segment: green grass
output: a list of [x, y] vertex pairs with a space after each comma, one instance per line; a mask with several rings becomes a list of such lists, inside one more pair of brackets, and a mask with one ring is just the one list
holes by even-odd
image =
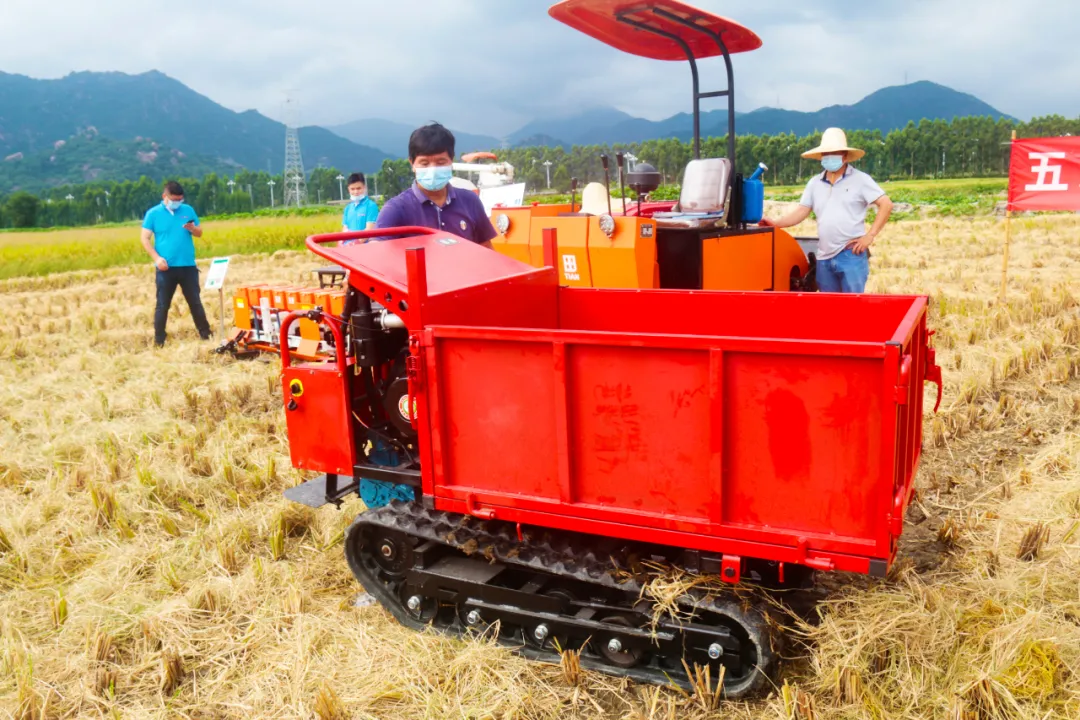
[[[928, 211], [931, 216], [968, 216], [989, 214], [1000, 200], [1007, 189], [1007, 178], [964, 178], [962, 179], [886, 181], [880, 184], [894, 203], [905, 203], [915, 206], [917, 212], [897, 214], [897, 219], [903, 219], [909, 215], [916, 217], [919, 206], [931, 206]], [[767, 199], [782, 201], [798, 201], [806, 185], [766, 187]]]
[[[895, 180], [879, 182], [883, 188], [890, 192], [897, 191], [928, 193], [941, 191], [950, 192], [980, 192], [992, 187], [999, 192], [1005, 191], [1007, 187], [1007, 178], [952, 178], [946, 179]], [[766, 186], [766, 194], [779, 193], [785, 194], [801, 193], [806, 183], [796, 185], [778, 186]]]
[[[987, 214], [991, 212], [1007, 188], [1007, 180], [1003, 178], [964, 178], [960, 179], [887, 181], [880, 184], [895, 203], [906, 203], [916, 206], [933, 206], [929, 211], [930, 215], [949, 216], [963, 216]], [[766, 199], [781, 201], [799, 201], [806, 184], [784, 186], [766, 186]], [[542, 204], [570, 203], [570, 194], [545, 194], [528, 196], [526, 202], [538, 202]], [[676, 200], [681, 189], [676, 185], [664, 185], [651, 194], [652, 200]], [[895, 219], [909, 219], [919, 215], [917, 211], [909, 213], [896, 213]], [[629, 201], [636, 196], [628, 188], [626, 192]], [[613, 189], [613, 197], [618, 197], [619, 190], [616, 185]], [[581, 196], [579, 191], [577, 198], [579, 203]]]
[[[0, 279], [27, 276], [39, 276], [75, 270], [98, 269], [149, 262], [140, 240], [140, 223], [42, 232], [13, 232], [0, 234]], [[204, 237], [195, 241], [197, 257], [203, 259], [216, 256], [273, 252], [282, 249], [303, 249], [305, 237], [312, 234], [330, 232], [341, 229], [338, 214], [321, 213], [307, 217], [284, 216], [265, 218], [214, 220], [203, 223]]]
[[[568, 193], [560, 194], [546, 194], [527, 195], [525, 199], [526, 205], [535, 202], [542, 204], [569, 204], [572, 196]], [[652, 200], [675, 200], [679, 198], [680, 186], [676, 185], [662, 185], [650, 195]], [[636, 194], [629, 188], [625, 188], [627, 202], [636, 201]], [[613, 199], [621, 197], [620, 190], [616, 183], [612, 188], [611, 194]], [[576, 197], [577, 204], [581, 203], [581, 187], [579, 187]]]

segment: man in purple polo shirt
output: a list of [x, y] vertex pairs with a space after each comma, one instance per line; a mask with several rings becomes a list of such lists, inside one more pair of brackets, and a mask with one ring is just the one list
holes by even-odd
[[409, 159], [417, 179], [411, 188], [387, 202], [377, 219], [376, 227], [380, 229], [407, 226], [420, 226], [448, 232], [491, 249], [491, 241], [497, 234], [478, 196], [474, 193], [458, 189], [449, 184], [453, 174], [452, 166], [455, 149], [455, 139], [452, 133], [440, 124], [435, 123], [415, 130], [409, 139]]

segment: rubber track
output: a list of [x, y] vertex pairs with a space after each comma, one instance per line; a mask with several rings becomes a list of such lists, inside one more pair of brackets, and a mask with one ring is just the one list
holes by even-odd
[[[537, 572], [589, 583], [622, 592], [631, 606], [637, 602], [642, 586], [624, 573], [617, 579], [612, 567], [627, 569], [633, 566], [635, 544], [530, 526], [523, 531], [524, 543], [518, 541], [516, 524], [497, 521], [485, 521], [469, 516], [428, 509], [417, 503], [405, 503], [395, 500], [389, 505], [362, 513], [354, 520], [346, 535], [346, 557], [354, 574], [364, 587], [402, 624], [414, 630], [433, 628], [450, 635], [459, 636], [453, 626], [444, 628], [415, 619], [388, 585], [367, 570], [352, 553], [354, 535], [366, 527], [376, 527], [455, 548], [468, 555], [478, 554], [486, 559], [529, 568]], [[766, 684], [776, 661], [775, 638], [761, 612], [734, 602], [698, 595], [681, 597], [678, 603], [687, 610], [709, 611], [732, 619], [747, 631], [756, 647], [764, 672], [758, 669], [738, 684], [725, 683], [725, 696], [733, 699], [752, 694]], [[647, 683], [667, 685], [674, 683], [685, 689], [692, 689], [685, 674], [638, 667], [625, 669], [582, 653], [580, 659], [583, 667]], [[558, 652], [516, 643], [508, 638], [500, 638], [500, 643], [511, 647], [529, 659], [559, 664], [561, 658]], [[597, 545], [605, 546], [598, 555]]]

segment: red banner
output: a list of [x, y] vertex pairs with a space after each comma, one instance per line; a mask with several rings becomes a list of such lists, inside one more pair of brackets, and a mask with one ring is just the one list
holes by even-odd
[[1080, 137], [1059, 137], [1016, 140], [1012, 141], [1008, 193], [1009, 208], [1014, 211], [1080, 211]]

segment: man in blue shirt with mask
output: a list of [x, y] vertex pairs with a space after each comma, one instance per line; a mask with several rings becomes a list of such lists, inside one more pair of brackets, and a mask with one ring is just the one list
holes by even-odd
[[[379, 215], [379, 209], [377, 204], [366, 192], [366, 179], [363, 173], [352, 173], [348, 178], [348, 189], [351, 201], [344, 207], [342, 232], [360, 231], [374, 228]], [[344, 241], [343, 246], [359, 241]]]
[[200, 296], [199, 272], [196, 265], [193, 237], [201, 238], [203, 234], [198, 216], [190, 206], [184, 203], [184, 191], [178, 182], [170, 181], [165, 184], [161, 203], [147, 212], [142, 226], [141, 241], [156, 267], [157, 300], [154, 320], [155, 344], [161, 348], [165, 342], [167, 317], [177, 286], [181, 288], [200, 337], [205, 340], [212, 336]]
[[452, 166], [455, 149], [455, 139], [452, 133], [440, 124], [435, 123], [418, 129], [412, 133], [409, 143], [409, 159], [416, 177], [416, 183], [409, 189], [390, 200], [379, 215], [376, 225], [379, 229], [408, 226], [420, 226], [448, 232], [492, 249], [491, 241], [497, 234], [480, 199], [475, 193], [455, 188], [449, 184], [453, 174]]

